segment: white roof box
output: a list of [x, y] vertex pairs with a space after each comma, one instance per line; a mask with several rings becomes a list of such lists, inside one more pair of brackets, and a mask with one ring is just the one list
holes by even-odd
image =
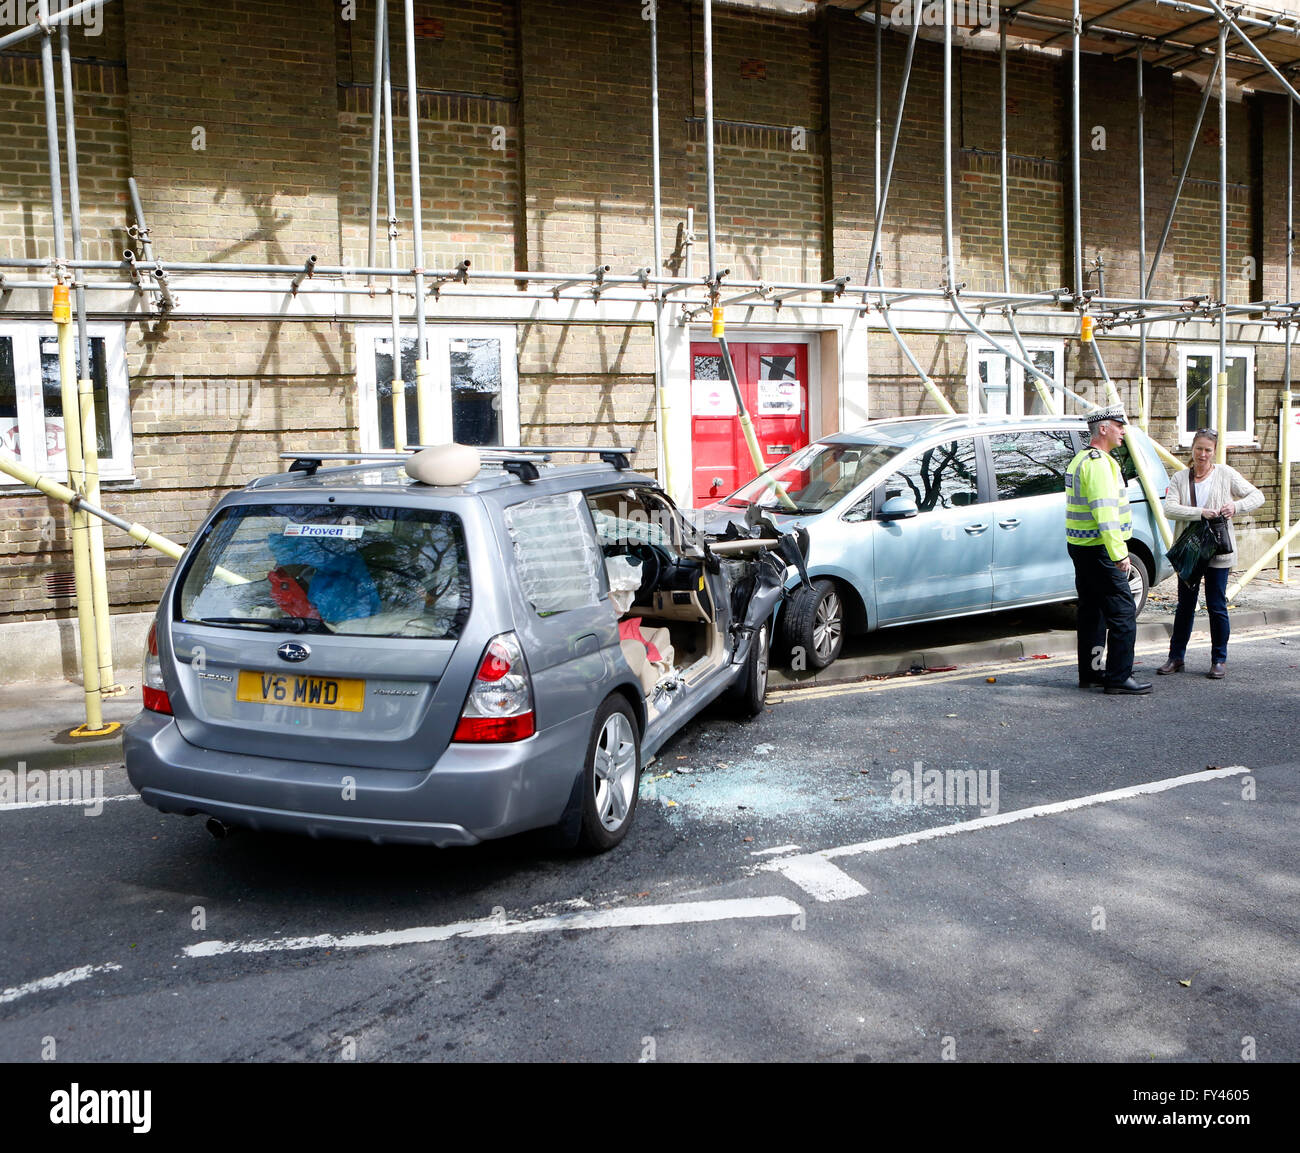
[[478, 475], [481, 464], [480, 455], [474, 447], [455, 443], [427, 447], [408, 458], [405, 464], [406, 471], [415, 481], [432, 486], [459, 486], [468, 483]]

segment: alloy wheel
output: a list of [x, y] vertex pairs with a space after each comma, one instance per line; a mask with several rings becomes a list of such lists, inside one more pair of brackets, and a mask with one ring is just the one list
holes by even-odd
[[626, 821], [632, 803], [633, 791], [637, 786], [637, 761], [636, 744], [631, 724], [623, 712], [614, 712], [607, 719], [598, 740], [594, 758], [595, 809], [602, 826], [609, 831], [615, 831]]

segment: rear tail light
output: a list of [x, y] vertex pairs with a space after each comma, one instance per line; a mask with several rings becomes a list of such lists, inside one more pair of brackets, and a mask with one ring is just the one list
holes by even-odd
[[157, 645], [157, 629], [156, 621], [150, 625], [147, 638], [142, 677], [143, 707], [148, 710], [173, 716], [173, 711], [163, 679]]
[[535, 731], [531, 680], [518, 639], [512, 631], [493, 638], [486, 647], [453, 737], [454, 742], [512, 742], [532, 736]]

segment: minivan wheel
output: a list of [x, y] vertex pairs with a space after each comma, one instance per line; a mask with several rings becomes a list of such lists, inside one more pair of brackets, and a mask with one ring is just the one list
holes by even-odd
[[843, 602], [834, 583], [826, 578], [812, 581], [812, 588], [800, 587], [789, 600], [785, 611], [783, 641], [792, 654], [792, 668], [800, 668], [800, 649], [803, 654], [803, 663], [809, 670], [819, 670], [828, 666], [839, 656], [843, 644], [844, 616]]
[[1129, 589], [1133, 596], [1135, 604], [1135, 615], [1141, 615], [1146, 602], [1150, 584], [1150, 573], [1144, 561], [1137, 555], [1130, 553], [1129, 558], [1131, 563], [1128, 577]]
[[612, 848], [622, 840], [633, 820], [639, 789], [640, 753], [636, 719], [628, 702], [617, 694], [606, 699], [597, 711], [584, 767], [582, 820], [578, 846], [589, 852], [603, 852]]

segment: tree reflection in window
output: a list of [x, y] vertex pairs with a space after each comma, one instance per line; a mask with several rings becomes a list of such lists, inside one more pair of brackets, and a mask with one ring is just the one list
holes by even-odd
[[907, 489], [916, 500], [919, 512], [968, 506], [978, 501], [974, 440], [961, 440], [932, 447], [891, 476], [886, 483], [886, 495], [902, 494]]
[[997, 477], [998, 498], [1003, 500], [1063, 493], [1065, 473], [1074, 454], [1072, 438], [1068, 432], [1024, 431], [991, 435], [990, 439]]

